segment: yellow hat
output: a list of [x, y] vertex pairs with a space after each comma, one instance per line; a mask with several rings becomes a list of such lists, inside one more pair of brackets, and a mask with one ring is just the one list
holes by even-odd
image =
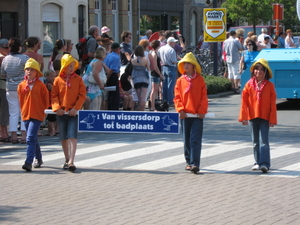
[[33, 58], [29, 58], [26, 63], [24, 69], [24, 70], [28, 68], [31, 68], [36, 70], [37, 72], [37, 76], [39, 77], [43, 77], [43, 73], [40, 70], [40, 66], [38, 62], [34, 59]]
[[71, 54], [64, 54], [62, 58], [61, 59], [61, 66], [60, 73], [62, 73], [66, 67], [72, 63], [73, 62], [75, 62], [74, 71], [72, 72], [75, 72], [78, 68], [79, 65], [78, 60], [77, 61], [74, 57], [73, 58]]
[[196, 73], [200, 75], [201, 75], [201, 68], [196, 58], [193, 53], [190, 52], [188, 53], [179, 61], [178, 65], [178, 69], [181, 74], [184, 74], [185, 73], [184, 66], [184, 62], [188, 62], [196, 66]]
[[259, 59], [255, 62], [253, 63], [250, 69], [251, 74], [254, 70], [255, 65], [259, 63], [265, 67], [268, 71], [269, 75], [269, 79], [273, 78], [272, 77], [272, 72], [271, 68], [270, 68], [267, 60], [262, 58]]

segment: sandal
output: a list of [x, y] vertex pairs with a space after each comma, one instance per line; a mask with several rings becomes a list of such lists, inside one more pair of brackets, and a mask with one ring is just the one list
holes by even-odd
[[199, 167], [195, 166], [192, 166], [191, 170], [190, 171], [195, 174], [197, 174], [199, 171]]
[[11, 141], [10, 137], [6, 137], [8, 138], [2, 138], [0, 141], [1, 142], [11, 142]]
[[185, 170], [191, 170], [192, 167], [190, 165], [186, 165]]
[[18, 144], [18, 139], [10, 141], [13, 143], [11, 144]]
[[74, 172], [76, 170], [76, 166], [72, 163], [69, 163], [68, 166], [68, 170], [72, 172]]
[[68, 170], [69, 168], [68, 161], [65, 161], [64, 166], [63, 164], [63, 168], [64, 170]]

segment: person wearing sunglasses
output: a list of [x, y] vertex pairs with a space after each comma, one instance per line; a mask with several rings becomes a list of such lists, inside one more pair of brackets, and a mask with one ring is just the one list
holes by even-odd
[[246, 42], [246, 47], [247, 49], [242, 52], [242, 55], [240, 60], [239, 71], [240, 74], [249, 67], [250, 67], [253, 61], [258, 54], [258, 48], [256, 44], [253, 40], [252, 41], [251, 39]]

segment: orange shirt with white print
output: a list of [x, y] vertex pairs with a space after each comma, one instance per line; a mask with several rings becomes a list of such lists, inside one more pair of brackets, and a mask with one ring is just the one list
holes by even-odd
[[48, 91], [44, 84], [44, 83], [39, 80], [36, 80], [31, 89], [27, 89], [26, 92], [23, 91], [28, 83], [26, 81], [22, 81], [18, 86], [17, 93], [18, 91], [19, 101], [20, 103], [22, 120], [25, 121], [31, 119], [35, 119], [40, 121], [44, 121], [45, 116], [44, 109], [48, 109], [49, 103], [49, 98]]
[[277, 118], [276, 97], [276, 93], [273, 82], [268, 82], [264, 87], [262, 90], [261, 100], [259, 104], [256, 94], [256, 91], [251, 87], [249, 83], [246, 84], [242, 92], [242, 102], [239, 117], [239, 122], [242, 122], [244, 120], [249, 120], [257, 118], [261, 118], [266, 120], [270, 123], [277, 124]]
[[183, 76], [177, 79], [174, 91], [175, 91], [175, 95], [174, 102], [177, 113], [183, 110], [185, 113], [200, 114], [206, 114], [208, 109], [207, 89], [206, 86], [205, 82], [202, 76], [198, 75], [193, 79], [191, 81], [191, 85], [190, 90], [186, 92], [190, 84]]
[[52, 106], [52, 110], [55, 112], [60, 109], [62, 109], [67, 112], [72, 109], [80, 110], [81, 109], [86, 98], [86, 88], [83, 82], [81, 76], [77, 75], [71, 78], [70, 79], [70, 87], [67, 86], [66, 81], [65, 79], [60, 76], [56, 77], [53, 84], [52, 89], [51, 96]]

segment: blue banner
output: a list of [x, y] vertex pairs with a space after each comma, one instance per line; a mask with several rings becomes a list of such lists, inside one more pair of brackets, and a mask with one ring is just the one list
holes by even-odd
[[118, 111], [79, 110], [78, 113], [78, 131], [83, 132], [102, 132], [125, 133], [160, 133], [179, 134], [179, 114], [172, 112], [160, 112]]

